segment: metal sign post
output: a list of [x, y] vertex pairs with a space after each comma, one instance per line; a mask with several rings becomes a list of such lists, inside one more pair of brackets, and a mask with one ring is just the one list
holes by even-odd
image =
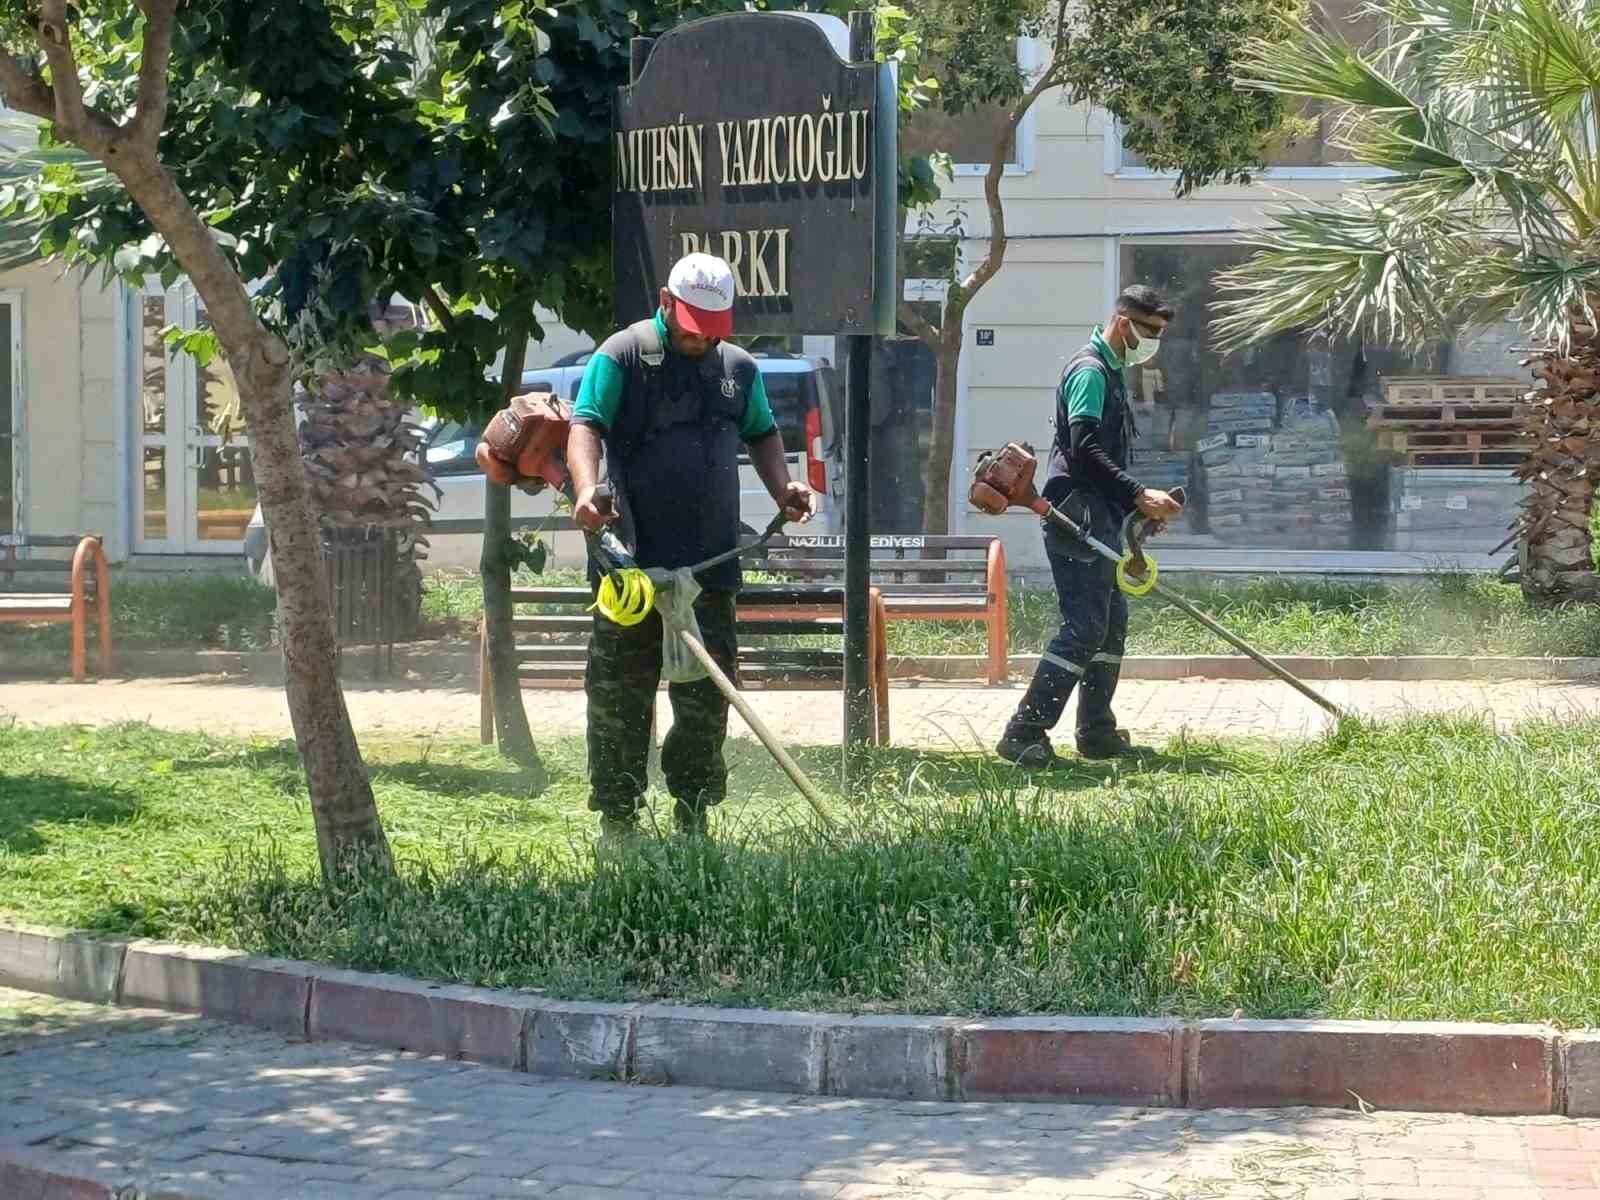
[[876, 65], [872, 15], [852, 12], [847, 30], [834, 18], [782, 13], [740, 13], [696, 20], [630, 46], [631, 84], [618, 92], [612, 141], [614, 309], [619, 324], [648, 317], [673, 262], [688, 252], [705, 251], [727, 260], [738, 282], [734, 324], [738, 334], [830, 334], [847, 336], [844, 771], [847, 790], [859, 784], [858, 752], [873, 741], [875, 715], [870, 686], [870, 512], [868, 376], [872, 337], [895, 329], [896, 167], [896, 96], [891, 72]]

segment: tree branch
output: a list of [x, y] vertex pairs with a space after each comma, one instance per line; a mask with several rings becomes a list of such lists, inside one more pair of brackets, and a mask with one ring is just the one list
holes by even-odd
[[51, 117], [57, 137], [73, 142], [98, 157], [105, 157], [117, 128], [110, 118], [85, 106], [82, 85], [72, 45], [66, 0], [41, 0], [37, 29], [40, 42], [50, 67], [54, 107]]
[[129, 136], [137, 143], [152, 150], [157, 148], [166, 117], [168, 104], [168, 74], [170, 65], [177, 0], [137, 0], [146, 15], [139, 78], [137, 107], [129, 129]]
[[75, 138], [84, 121], [85, 111], [82, 88], [72, 47], [66, 0], [41, 0], [37, 28], [39, 39], [51, 69], [55, 106], [53, 120], [62, 135]]
[[901, 298], [897, 306], [897, 314], [900, 320], [928, 349], [937, 352], [940, 344], [940, 331], [915, 310], [911, 303]]
[[1045, 70], [1009, 113], [1005, 127], [996, 139], [984, 182], [984, 196], [990, 222], [989, 251], [974, 271], [953, 292], [950, 302], [961, 308], [1002, 268], [1007, 247], [1004, 207], [1000, 193], [1000, 185], [1009, 156], [1008, 151], [1023, 118], [1040, 96], [1059, 82], [1057, 65], [1054, 57], [1050, 67]]
[[8, 46], [0, 45], [0, 91], [7, 106], [17, 111], [47, 120], [54, 119], [56, 105], [54, 93], [37, 71], [24, 68]]
[[423, 294], [423, 298], [429, 308], [434, 314], [446, 331], [454, 332], [456, 325], [455, 317], [448, 305], [438, 291], [436, 285], [429, 285]]

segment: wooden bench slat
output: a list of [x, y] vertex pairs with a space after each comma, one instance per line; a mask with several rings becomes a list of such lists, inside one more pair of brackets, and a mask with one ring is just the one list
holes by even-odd
[[44, 559], [36, 558], [11, 560], [0, 553], [0, 575], [14, 573], [46, 573], [67, 574], [71, 572], [72, 564], [71, 559], [61, 558]]
[[[843, 619], [835, 615], [831, 618], [766, 619], [756, 621], [739, 620], [735, 625], [738, 633], [756, 636], [783, 636], [838, 635], [843, 633]], [[551, 617], [514, 618], [513, 629], [520, 634], [588, 634], [592, 628], [592, 617]]]
[[[738, 607], [743, 608], [759, 602], [769, 605], [781, 604], [785, 605], [842, 606], [844, 599], [843, 585], [827, 584], [760, 584], [745, 584], [739, 594]], [[586, 587], [554, 587], [550, 588], [512, 588], [511, 593], [512, 604], [590, 605], [593, 596]]]
[[[871, 549], [875, 553], [889, 551], [917, 553], [924, 549], [942, 550], [961, 549], [986, 551], [995, 538], [991, 535], [910, 535], [873, 535]], [[844, 535], [811, 535], [798, 533], [775, 536], [769, 544], [774, 547], [829, 551], [842, 550]], [[918, 539], [922, 544], [918, 546], [891, 545], [881, 544], [883, 539]], [[818, 540], [828, 544], [817, 545]]]
[[61, 614], [70, 613], [74, 599], [69, 595], [55, 595], [40, 593], [23, 595], [13, 594], [0, 595], [0, 613], [37, 613]]
[[950, 597], [985, 600], [992, 595], [983, 579], [974, 581], [948, 584], [880, 582], [874, 584], [884, 596], [886, 600], [898, 597], [904, 598], [927, 597]]
[[98, 542], [104, 541], [99, 535], [49, 535], [32, 533], [0, 535], [0, 551], [11, 549], [44, 548], [65, 548], [74, 549], [86, 538]]
[[[936, 573], [957, 574], [985, 573], [988, 565], [983, 561], [969, 559], [923, 560], [871, 559], [870, 568], [874, 575], [879, 573], [926, 574]], [[826, 573], [843, 573], [845, 561], [841, 558], [809, 558], [772, 557], [768, 558], [748, 558], [744, 560], [745, 570], [778, 574], [784, 571]]]

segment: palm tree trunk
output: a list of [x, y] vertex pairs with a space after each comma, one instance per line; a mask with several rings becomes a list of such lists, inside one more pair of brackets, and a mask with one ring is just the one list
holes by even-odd
[[1518, 549], [1524, 596], [1539, 602], [1600, 598], [1600, 575], [1596, 574], [1591, 528], [1595, 499], [1594, 471], [1600, 467], [1600, 346], [1592, 327], [1575, 320], [1568, 354], [1546, 353], [1535, 358], [1534, 374], [1546, 383], [1545, 391], [1534, 393], [1525, 420], [1534, 444], [1518, 476], [1531, 486], [1525, 500]]

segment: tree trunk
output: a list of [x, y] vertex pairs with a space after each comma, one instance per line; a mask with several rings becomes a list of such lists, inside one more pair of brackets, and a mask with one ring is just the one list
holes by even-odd
[[924, 515], [923, 532], [929, 535], [941, 535], [949, 533], [949, 502], [957, 417], [958, 369], [963, 340], [963, 308], [952, 305], [947, 311], [940, 330], [936, 361], [937, 365]]
[[1593, 555], [1591, 523], [1596, 497], [1594, 473], [1600, 466], [1600, 341], [1580, 316], [1574, 319], [1568, 355], [1544, 354], [1534, 360], [1534, 375], [1546, 383], [1546, 391], [1534, 393], [1524, 423], [1532, 442], [1528, 459], [1517, 473], [1530, 486], [1521, 523], [1518, 550], [1524, 596], [1538, 602], [1600, 598], [1600, 580]]
[[304, 766], [323, 873], [330, 879], [353, 860], [391, 870], [392, 859], [337, 676], [334, 626], [318, 532], [297, 434], [292, 397], [293, 367], [287, 345], [261, 322], [238, 275], [153, 151], [121, 144], [102, 156], [167, 243], [204, 303], [236, 378], [252, 447], [255, 474], [275, 571], [288, 703], [297, 746]]
[[[512, 578], [510, 488], [486, 481], [484, 533], [480, 562], [494, 716], [498, 743], [502, 754], [525, 768], [538, 768], [539, 760], [523, 704], [517, 666], [511, 590]], [[507, 344], [502, 376], [502, 398], [507, 404], [519, 391], [529, 341], [525, 330], [518, 330]]]

